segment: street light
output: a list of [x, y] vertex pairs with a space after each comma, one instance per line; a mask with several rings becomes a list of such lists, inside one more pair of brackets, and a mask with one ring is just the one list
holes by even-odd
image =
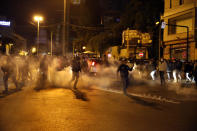
[[39, 33], [40, 29], [39, 31], [40, 26], [39, 28], [40, 24], [40, 22], [43, 21], [43, 17], [41, 16], [34, 16], [34, 21], [38, 22], [37, 23], [37, 54], [38, 56], [39, 46]]
[[87, 48], [84, 46], [81, 48], [84, 50]]
[[157, 20], [156, 25], [159, 25], [161, 23], [158, 21]]
[[36, 53], [36, 48], [34, 46], [31, 50], [32, 53]]

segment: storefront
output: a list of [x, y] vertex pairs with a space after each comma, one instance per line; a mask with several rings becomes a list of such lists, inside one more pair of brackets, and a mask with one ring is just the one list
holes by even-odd
[[187, 60], [187, 45], [185, 44], [172, 44], [168, 45], [165, 49], [164, 54], [165, 58], [170, 59], [174, 59]]

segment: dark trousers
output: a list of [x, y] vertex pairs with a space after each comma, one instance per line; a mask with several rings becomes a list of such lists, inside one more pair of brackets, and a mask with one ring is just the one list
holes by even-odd
[[197, 88], [197, 76], [194, 76], [194, 78], [196, 86]]
[[74, 72], [73, 70], [72, 77], [72, 78], [70, 82], [74, 81], [75, 80], [73, 88], [76, 88], [76, 86], [78, 82], [79, 76], [79, 72]]
[[10, 75], [9, 73], [4, 73], [3, 78], [4, 83], [5, 91], [8, 91], [8, 80], [10, 76], [12, 80], [16, 87], [17, 88], [19, 88], [18, 83], [16, 79], [16, 76], [14, 74]]
[[159, 71], [160, 75], [160, 77], [161, 85], [165, 85], [165, 84], [164, 71]]
[[121, 79], [123, 86], [123, 93], [126, 94], [126, 89], [127, 89], [129, 84], [129, 80], [128, 77], [121, 77]]
[[45, 72], [40, 72], [38, 82], [37, 80], [37, 84], [38, 88], [37, 86], [38, 89], [44, 88], [47, 82], [47, 73]]

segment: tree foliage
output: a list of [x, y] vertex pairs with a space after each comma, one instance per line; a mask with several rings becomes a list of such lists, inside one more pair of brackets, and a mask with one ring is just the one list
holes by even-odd
[[[128, 28], [141, 31], [142, 32], [147, 32], [151, 33], [154, 32], [155, 28], [155, 22], [159, 20], [161, 16], [159, 15], [163, 13], [163, 4], [164, 4], [163, 0], [132, 0], [125, 2], [126, 0], [123, 2], [121, 1], [123, 0], [119, 0], [120, 2], [125, 3], [120, 5], [125, 5], [125, 7], [119, 9], [121, 15], [120, 18], [120, 22], [118, 23], [113, 23], [111, 24], [110, 29], [101, 31], [90, 31], [86, 30], [86, 31], [82, 30], [78, 31], [77, 35], [84, 43], [88, 43], [88, 45], [89, 49], [103, 52], [104, 50], [115, 43], [117, 44], [117, 42], [113, 42], [119, 40], [119, 44], [121, 44], [122, 31]], [[82, 12], [80, 13], [83, 13], [80, 18], [80, 25], [93, 26], [98, 26], [100, 18], [99, 19], [99, 12], [95, 10], [99, 10], [99, 7], [96, 7], [98, 3], [96, 5], [92, 0], [88, 0], [86, 4], [82, 8]]]
[[120, 23], [114, 26], [114, 31], [127, 29], [128, 28], [138, 30], [142, 32], [151, 32], [154, 30], [155, 26], [155, 22], [159, 20], [160, 18], [160, 14], [164, 13], [163, 12], [163, 0], [156, 0], [158, 1], [152, 0], [131, 0], [125, 9], [121, 17], [121, 19]]

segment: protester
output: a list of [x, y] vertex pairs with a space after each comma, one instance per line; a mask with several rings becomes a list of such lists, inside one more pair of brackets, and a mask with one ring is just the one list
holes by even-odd
[[5, 56], [5, 58], [1, 67], [2, 73], [3, 71], [3, 75], [4, 89], [5, 87], [4, 93], [8, 93], [8, 79], [11, 78], [15, 85], [17, 90], [20, 89], [19, 85], [16, 79], [16, 75], [17, 71], [16, 73], [16, 68], [15, 64], [11, 58], [9, 57], [11, 56]]
[[74, 81], [74, 85], [73, 88], [76, 89], [76, 86], [78, 82], [79, 76], [79, 72], [81, 72], [81, 68], [80, 57], [76, 56], [76, 58], [75, 56], [71, 63], [72, 71], [72, 78], [70, 82], [70, 85], [72, 81]]
[[197, 62], [196, 60], [194, 67], [194, 72], [193, 75], [194, 73], [194, 77], [196, 88], [197, 86]]
[[158, 70], [159, 68], [160, 77], [161, 85], [164, 86], [165, 86], [165, 80], [164, 73], [165, 73], [167, 69], [167, 65], [166, 60], [165, 62], [163, 58], [161, 58], [160, 62], [159, 60]]
[[184, 70], [186, 78], [186, 82], [191, 82], [192, 80], [192, 78], [190, 76], [192, 75], [193, 67], [192, 63], [187, 62], [185, 65], [185, 69]]
[[81, 66], [83, 73], [88, 73], [88, 63], [86, 58], [84, 57], [83, 57], [81, 62]]
[[48, 62], [47, 57], [48, 56], [44, 55], [41, 60], [40, 62], [39, 71], [39, 76], [37, 86], [38, 86], [37, 89], [40, 89], [45, 87], [48, 77], [47, 78], [48, 74]]
[[167, 73], [168, 81], [171, 81], [171, 79], [173, 68], [173, 64], [170, 59], [169, 61], [168, 59], [167, 64]]
[[154, 60], [150, 61], [150, 71], [151, 69], [150, 75], [152, 79], [153, 80], [157, 79], [156, 78], [155, 74], [156, 76], [156, 70], [157, 72], [156, 67], [157, 67], [156, 62], [157, 61]]
[[123, 86], [123, 93], [126, 94], [127, 94], [126, 89], [127, 89], [129, 84], [129, 80], [128, 75], [129, 77], [129, 72], [127, 71], [132, 71], [132, 67], [131, 69], [127, 64], [126, 66], [126, 60], [122, 60], [122, 62], [120, 66], [118, 67], [117, 72], [118, 74], [120, 71], [120, 75]]

